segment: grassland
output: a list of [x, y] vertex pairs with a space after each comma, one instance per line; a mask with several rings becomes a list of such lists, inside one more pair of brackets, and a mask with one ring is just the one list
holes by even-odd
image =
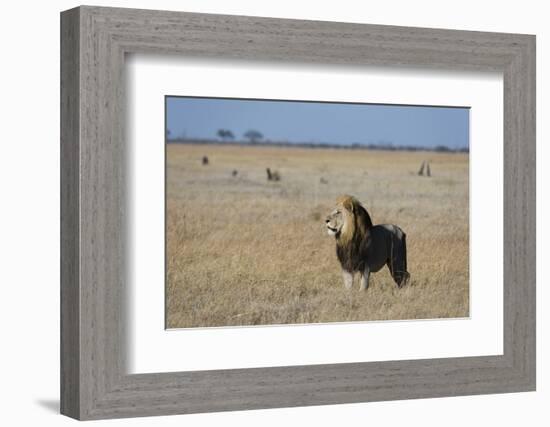
[[[384, 151], [253, 146], [168, 144], [167, 153], [166, 280], [167, 328], [220, 326], [464, 317], [469, 316], [469, 226], [468, 155], [455, 153]], [[375, 223], [396, 223], [407, 232], [408, 266], [412, 278], [406, 287], [398, 290], [386, 268], [372, 275], [369, 290], [360, 293], [358, 282], [350, 292], [344, 288], [336, 255], [334, 239], [327, 235], [323, 220], [331, 209], [337, 196], [345, 193], [354, 195], [365, 205]], [[431, 160], [432, 178], [418, 176], [417, 172], [424, 159]], [[278, 182], [267, 181], [265, 167], [278, 170], [283, 178]], [[203, 166], [201, 160], [206, 154], [210, 163]]]

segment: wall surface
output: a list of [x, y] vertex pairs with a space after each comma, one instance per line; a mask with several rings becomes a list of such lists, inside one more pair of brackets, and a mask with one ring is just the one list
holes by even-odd
[[[2, 63], [0, 84], [2, 123], [0, 134], [2, 153], [0, 160], [1, 201], [0, 218], [1, 300], [2, 350], [0, 354], [3, 371], [0, 392], [3, 402], [0, 417], [3, 425], [21, 425], [62, 426], [75, 422], [58, 414], [59, 352], [59, 21], [59, 11], [79, 5], [76, 1], [8, 2], [2, 7]], [[538, 214], [539, 219], [549, 216], [548, 187], [549, 169], [542, 166], [550, 160], [548, 146], [542, 143], [549, 138], [549, 125], [541, 119], [550, 116], [548, 80], [550, 73], [550, 32], [544, 2], [528, 0], [517, 2], [464, 0], [460, 2], [414, 1], [375, 2], [346, 0], [336, 2], [316, 1], [191, 0], [187, 1], [95, 1], [99, 5], [338, 21], [537, 34]], [[209, 426], [308, 425], [326, 426], [345, 423], [358, 424], [424, 426], [468, 426], [472, 423], [505, 426], [526, 425], [539, 426], [548, 425], [548, 403], [550, 399], [550, 374], [548, 364], [550, 309], [549, 292], [544, 286], [550, 276], [543, 263], [549, 258], [548, 226], [538, 220], [538, 392], [526, 393], [269, 410], [109, 421], [110, 425], [130, 426], [165, 425]]]

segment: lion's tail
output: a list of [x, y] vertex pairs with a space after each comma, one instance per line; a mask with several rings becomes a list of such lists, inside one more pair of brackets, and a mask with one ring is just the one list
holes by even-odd
[[396, 283], [399, 287], [403, 286], [407, 282], [409, 275], [407, 268], [407, 259], [406, 238], [406, 234], [400, 229], [399, 229], [401, 233], [394, 235], [394, 243], [392, 249], [392, 263], [393, 261], [392, 270], [392, 274], [394, 279]]
[[403, 240], [402, 244], [403, 258], [403, 262], [404, 272], [406, 273], [408, 272], [407, 265], [407, 256], [406, 239], [406, 235], [403, 231]]

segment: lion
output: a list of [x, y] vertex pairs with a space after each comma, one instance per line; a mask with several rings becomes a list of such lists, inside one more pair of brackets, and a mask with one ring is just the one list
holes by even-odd
[[406, 235], [400, 227], [392, 224], [383, 224], [374, 226], [368, 212], [354, 196], [344, 195], [337, 199], [335, 208], [325, 221], [328, 234], [335, 237], [336, 243], [336, 253], [342, 268], [344, 284], [347, 289], [352, 289], [354, 274], [359, 273], [361, 277], [360, 290], [368, 289], [370, 273], [378, 272], [386, 264], [393, 279], [399, 288], [403, 286], [408, 282], [410, 275], [407, 269]]

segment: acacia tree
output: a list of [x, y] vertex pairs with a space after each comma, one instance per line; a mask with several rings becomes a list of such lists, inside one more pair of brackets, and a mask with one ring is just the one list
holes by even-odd
[[219, 129], [217, 132], [217, 136], [221, 138], [224, 141], [228, 140], [232, 140], [234, 139], [234, 135], [230, 130], [224, 129]]
[[250, 140], [251, 143], [255, 143], [262, 139], [263, 139], [263, 134], [260, 132], [256, 130], [250, 129], [252, 130], [249, 130], [243, 135], [246, 139]]

